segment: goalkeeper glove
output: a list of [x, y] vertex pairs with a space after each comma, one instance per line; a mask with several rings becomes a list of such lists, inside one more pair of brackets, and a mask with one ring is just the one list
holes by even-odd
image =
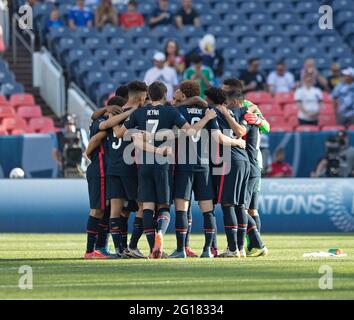
[[244, 117], [245, 121], [246, 119], [247, 124], [252, 125], [261, 126], [263, 121], [261, 117], [255, 114], [251, 113], [246, 113]]

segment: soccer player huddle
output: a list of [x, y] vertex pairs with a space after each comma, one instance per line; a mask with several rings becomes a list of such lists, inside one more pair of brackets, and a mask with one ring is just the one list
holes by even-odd
[[[205, 99], [200, 98], [200, 87], [198, 81], [184, 80], [175, 92], [171, 103], [166, 100], [167, 88], [163, 83], [158, 81], [148, 86], [142, 81], [134, 81], [117, 89], [115, 96], [109, 99], [106, 107], [98, 110], [93, 114], [90, 129], [90, 141], [84, 156], [91, 160], [87, 170], [87, 177], [91, 210], [87, 223], [87, 248], [84, 258], [89, 259], [134, 258], [138, 259], [183, 258], [199, 256], [189, 246], [192, 218], [191, 205], [192, 197], [198, 203], [200, 212], [203, 216], [205, 242], [200, 254], [201, 258], [257, 257], [267, 255], [268, 251], [260, 236], [260, 219], [258, 213], [258, 198], [260, 187], [262, 160], [260, 149], [260, 134], [269, 132], [270, 126], [256, 105], [244, 99], [241, 80], [234, 78], [224, 80], [222, 88], [212, 87], [205, 91]], [[176, 249], [168, 255], [164, 250], [164, 236], [170, 223], [170, 210], [173, 203], [175, 208]], [[221, 253], [218, 248], [215, 211], [216, 205], [221, 205], [227, 248]], [[139, 250], [138, 244], [144, 232], [150, 249], [146, 256]], [[131, 236], [128, 243], [128, 218], [135, 211], [135, 216]], [[110, 253], [107, 247], [109, 232], [115, 247], [115, 254]]]

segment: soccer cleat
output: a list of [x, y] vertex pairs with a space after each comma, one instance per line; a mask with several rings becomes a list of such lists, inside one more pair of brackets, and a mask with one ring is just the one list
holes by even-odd
[[212, 253], [210, 249], [206, 249], [208, 250], [204, 250], [201, 255], [200, 258], [214, 258], [214, 254]]
[[234, 251], [229, 250], [229, 248], [227, 248], [224, 252], [219, 255], [218, 254], [218, 258], [240, 258], [240, 253], [238, 249], [237, 249]]
[[264, 256], [268, 255], [268, 251], [269, 252], [267, 248], [265, 247], [261, 248], [253, 248], [247, 253], [247, 257], [257, 257]]
[[169, 256], [169, 258], [183, 258], [181, 259], [187, 258], [186, 252], [184, 250], [179, 252], [179, 251], [176, 250], [172, 252]]
[[247, 256], [246, 251], [243, 247], [240, 251], [239, 249], [240, 255], [241, 258], [246, 258]]
[[114, 258], [115, 256], [115, 254], [113, 254], [106, 248], [96, 248], [96, 252], [97, 251], [106, 256], [110, 258]]
[[218, 249], [214, 247], [212, 247], [211, 250], [211, 252], [214, 257], [218, 257], [219, 253]]
[[134, 249], [133, 249], [129, 247], [126, 249], [125, 249], [123, 253], [124, 257], [130, 258], [141, 259], [145, 259], [148, 257], [145, 257], [141, 251], [138, 248]]
[[162, 233], [157, 233], [155, 236], [155, 242], [154, 247], [152, 253], [155, 259], [160, 259], [162, 258], [163, 248], [163, 237]]
[[198, 254], [189, 247], [185, 247], [185, 250], [187, 257], [195, 258], [198, 257]]
[[99, 251], [95, 251], [97, 250], [94, 251], [89, 253], [85, 253], [84, 258], [85, 259], [89, 260], [90, 259], [98, 259], [96, 260], [103, 259], [109, 259], [113, 258], [109, 256], [109, 257], [103, 254]]

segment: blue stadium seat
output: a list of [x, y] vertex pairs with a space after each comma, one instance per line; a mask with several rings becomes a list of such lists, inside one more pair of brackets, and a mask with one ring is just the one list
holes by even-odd
[[150, 29], [146, 26], [141, 26], [143, 27], [137, 27], [128, 29], [126, 32], [127, 36], [133, 39], [134, 40], [138, 37], [143, 37], [149, 34], [150, 33]]
[[212, 24], [221, 20], [219, 15], [211, 12], [207, 13], [200, 16], [201, 25], [204, 27], [206, 27]]
[[157, 39], [152, 37], [148, 37], [144, 36], [146, 37], [140, 37], [136, 39], [136, 41], [133, 46], [138, 49], [142, 50], [146, 50], [152, 48], [157, 48], [159, 45]]
[[267, 24], [263, 24], [259, 25], [259, 29], [257, 32], [258, 35], [265, 36], [271, 36], [277, 34], [281, 34], [282, 31], [279, 25], [274, 23], [265, 23]]
[[119, 37], [123, 37], [125, 36], [125, 32], [122, 28], [110, 25], [109, 23], [108, 25], [106, 25], [102, 28], [101, 35], [102, 37], [109, 41], [110, 39]]
[[275, 13], [285, 13], [292, 12], [293, 8], [293, 7], [290, 2], [285, 1], [279, 2], [281, 1], [274, 1], [270, 2], [266, 9], [267, 11], [268, 12], [272, 14]]
[[116, 56], [117, 56], [117, 52], [113, 49], [108, 48], [104, 48], [102, 49], [98, 49], [94, 51], [93, 57], [98, 60], [103, 61], [108, 59], [113, 58]]
[[272, 17], [273, 22], [279, 23], [281, 24], [285, 24], [298, 23], [299, 17], [296, 15], [292, 13], [276, 13], [278, 14], [273, 14], [273, 19]]
[[262, 3], [255, 1], [249, 1], [245, 2], [241, 2], [238, 7], [237, 11], [240, 12], [248, 14], [254, 14], [255, 12], [259, 12], [258, 13], [264, 10], [264, 7]]
[[342, 45], [344, 46], [338, 46], [330, 47], [329, 50], [328, 55], [333, 58], [338, 59], [346, 57], [350, 57], [353, 56], [353, 53], [352, 53], [350, 48], [346, 45]]
[[308, 24], [314, 24], [316, 23], [318, 27], [318, 23], [320, 16], [321, 15], [317, 12], [307, 12], [309, 13], [305, 13], [302, 19], [303, 23]]
[[221, 25], [212, 25], [208, 27], [207, 28], [207, 33], [213, 34], [215, 37], [222, 36], [228, 36], [230, 34], [230, 30], [227, 26]]
[[274, 70], [276, 64], [276, 60], [273, 58], [267, 57], [269, 58], [262, 58], [260, 61], [260, 66], [261, 70], [263, 70], [269, 72], [273, 70]]
[[196, 10], [197, 10], [200, 15], [206, 14], [210, 12], [211, 11], [212, 11], [210, 7], [209, 3], [204, 1], [205, 2], [195, 2], [193, 5]]
[[50, 13], [53, 7], [53, 4], [51, 3], [36, 3], [32, 8], [33, 12], [33, 16], [34, 20], [39, 19], [41, 19], [42, 16], [49, 16]]
[[242, 24], [238, 25], [235, 25], [232, 30], [232, 34], [236, 36], [238, 38], [236, 39], [241, 39], [250, 35], [254, 35], [256, 34], [256, 30], [254, 25], [252, 24]]
[[316, 43], [316, 39], [311, 36], [303, 35], [299, 35], [295, 37], [293, 43], [295, 45], [298, 47], [302, 48], [314, 44], [312, 43]]
[[131, 70], [120, 70], [122, 71], [118, 71], [113, 74], [113, 78], [115, 83], [120, 84], [125, 84], [131, 81], [135, 78], [135, 73]]
[[65, 56], [64, 61], [65, 65], [67, 66], [71, 66], [76, 63], [77, 63], [83, 59], [91, 58], [92, 56], [91, 51], [88, 49], [81, 48], [79, 49], [75, 49], [69, 50], [68, 54]]
[[352, 67], [354, 64], [354, 57], [352, 56], [348, 57], [342, 57], [338, 59], [338, 61], [343, 68], [350, 67]]
[[83, 79], [83, 84], [86, 92], [90, 92], [95, 88], [91, 87], [98, 84], [98, 83], [105, 82], [109, 81], [111, 77], [109, 73], [110, 72], [104, 71], [90, 71], [92, 72], [88, 72], [84, 80]]
[[16, 82], [14, 83], [6, 83], [2, 85], [1, 84], [0, 93], [2, 95], [4, 95], [8, 97], [16, 93], [24, 93], [24, 86], [21, 84]]
[[5, 71], [0, 71], [0, 85], [6, 83], [13, 83], [15, 82], [15, 78], [13, 73], [7, 70], [3, 70]]
[[122, 59], [128, 60], [135, 59], [139, 59], [143, 57], [143, 55], [140, 50], [138, 50], [130, 48], [125, 48], [124, 50], [123, 48], [119, 56]]
[[323, 55], [323, 49], [320, 48], [316, 46], [309, 46], [304, 48], [301, 54], [304, 59], [311, 58], [315, 58], [319, 56]]
[[261, 38], [258, 36], [249, 36], [241, 39], [241, 42], [242, 46], [247, 47], [245, 48], [250, 48], [254, 46], [258, 46], [259, 43], [261, 43]]
[[320, 37], [320, 44], [324, 44], [322, 45], [326, 48], [330, 48], [334, 46], [341, 46], [343, 45], [343, 41], [338, 35], [334, 36], [332, 36], [324, 35]]
[[149, 59], [145, 59], [146, 58], [142, 59], [135, 59], [130, 63], [129, 68], [130, 69], [135, 72], [139, 72], [146, 71], [147, 67], [148, 66], [152, 63], [151, 62]]
[[318, 69], [328, 69], [330, 66], [332, 62], [332, 59], [328, 57], [320, 56], [322, 57], [317, 57], [316, 60], [316, 65]]
[[52, 50], [53, 48], [53, 43], [59, 39], [61, 38], [65, 38], [72, 37], [72, 31], [67, 27], [60, 27], [56, 28], [51, 28], [48, 33], [47, 36], [49, 48]]
[[275, 49], [275, 55], [277, 59], [284, 58], [295, 58], [299, 56], [299, 54], [295, 47], [291, 45], [286, 45], [288, 46], [280, 46], [276, 48]]
[[105, 61], [104, 63], [103, 70], [109, 72], [113, 77], [113, 74], [119, 70], [122, 71], [126, 71], [127, 67], [127, 64], [125, 60], [120, 58], [113, 58], [115, 59], [110, 59]]
[[235, 59], [230, 67], [230, 71], [231, 70], [239, 71], [247, 68], [247, 63], [248, 63], [247, 59]]
[[311, 12], [318, 12], [319, 7], [319, 3], [316, 3], [316, 1], [298, 1], [294, 9], [292, 9], [296, 12], [301, 14]]
[[217, 14], [226, 14], [230, 12], [234, 12], [236, 8], [235, 6], [227, 2], [225, 2], [221, 1], [221, 2], [216, 3], [213, 9], [211, 10]]
[[116, 50], [121, 50], [127, 48], [131, 48], [132, 46], [132, 40], [126, 37], [115, 37], [117, 38], [112, 38], [109, 43], [109, 47]]
[[285, 35], [272, 35], [268, 37], [267, 38], [266, 42], [268, 47], [273, 47], [275, 48], [281, 45], [286, 45], [290, 44], [290, 37], [289, 37]]
[[77, 39], [73, 38], [61, 38], [59, 41], [59, 42], [56, 47], [56, 52], [58, 59], [62, 61], [64, 59], [64, 55], [70, 51], [68, 50], [74, 49], [78, 47]]
[[309, 30], [304, 26], [306, 25], [300, 24], [289, 24], [285, 26], [285, 33], [288, 35], [293, 36], [307, 34], [305, 33]]
[[350, 35], [354, 34], [354, 17], [353, 20], [349, 22], [347, 22], [343, 25], [342, 30], [343, 35], [346, 37], [350, 36]]
[[244, 58], [246, 57], [246, 53], [245, 49], [239, 46], [231, 46], [233, 47], [226, 48], [224, 49], [223, 54], [224, 58], [229, 61], [232, 61], [238, 58]]
[[169, 35], [175, 35], [179, 33], [176, 28], [175, 26], [169, 25], [162, 25], [156, 27], [149, 33], [151, 37], [152, 36], [158, 38], [164, 38], [168, 36]]
[[203, 37], [205, 33], [203, 29], [202, 28], [198, 28], [190, 25], [186, 26], [185, 26], [179, 30], [180, 35], [186, 38], [195, 37]]
[[225, 35], [226, 36], [221, 36], [217, 37], [216, 44], [217, 49], [219, 49], [223, 50], [230, 47], [230, 46], [234, 46], [234, 38], [230, 37]]
[[[224, 19], [221, 19], [220, 23], [223, 24], [227, 25], [231, 27], [232, 27], [246, 23], [247, 19], [245, 15], [237, 12], [238, 13], [229, 13], [225, 15]], [[216, 20], [213, 20], [214, 24]]]
[[266, 22], [271, 20], [270, 17], [266, 13], [258, 12], [258, 9], [257, 9], [256, 13], [251, 13], [250, 16], [250, 21], [255, 24], [258, 25], [258, 24], [262, 24], [266, 23]]
[[348, 10], [342, 11], [340, 11], [335, 14], [334, 23], [338, 26], [342, 26], [344, 23], [349, 22], [353, 22], [354, 20], [354, 3], [352, 11]]
[[331, 5], [334, 11], [341, 10], [353, 10], [353, 4], [352, 0], [335, 0], [337, 1], [332, 1]]
[[78, 38], [83, 39], [80, 41], [85, 42], [86, 39], [91, 38], [96, 38], [100, 36], [100, 35], [96, 29], [97, 28], [91, 28], [84, 27], [80, 28], [76, 28], [78, 29], [72, 34]]
[[270, 58], [274, 55], [273, 54], [270, 49], [266, 48], [268, 47], [259, 46], [259, 47], [256, 46], [252, 48], [251, 47], [247, 54], [248, 56], [253, 57], [257, 57], [261, 59], [268, 58]]
[[101, 62], [95, 59], [86, 59], [82, 61], [80, 61], [78, 65], [73, 67], [72, 72], [73, 72], [72, 76], [76, 78], [75, 79], [81, 86], [83, 83], [83, 81], [86, 74], [91, 71], [99, 71], [101, 68]]
[[90, 97], [95, 101], [98, 106], [102, 106], [105, 99], [108, 98], [109, 94], [113, 93], [116, 89], [117, 85], [115, 83], [111, 82], [104, 82], [99, 84], [98, 84], [97, 88], [93, 91], [91, 92]]
[[303, 64], [303, 60], [301, 58], [297, 57], [292, 57], [290, 58], [286, 58], [285, 61], [287, 68], [293, 71], [297, 71], [301, 69]]
[[137, 11], [146, 16], [147, 16], [148, 14], [149, 16], [152, 11], [154, 7], [154, 4], [148, 2], [144, 3], [139, 3], [137, 10]]
[[85, 47], [92, 50], [103, 48], [107, 46], [107, 43], [105, 39], [101, 37], [90, 37], [92, 38], [87, 38], [84, 43]]
[[4, 60], [0, 59], [0, 71], [3, 71], [8, 70], [8, 63]]

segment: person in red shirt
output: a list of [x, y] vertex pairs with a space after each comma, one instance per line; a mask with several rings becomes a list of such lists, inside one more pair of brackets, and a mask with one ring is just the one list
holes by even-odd
[[144, 18], [142, 14], [138, 12], [137, 11], [137, 4], [135, 0], [130, 0], [128, 4], [128, 10], [120, 16], [120, 23], [123, 28], [127, 30], [127, 29], [135, 27], [139, 27], [144, 25]]
[[271, 165], [271, 169], [268, 175], [270, 177], [291, 177], [292, 175], [292, 169], [291, 165], [286, 162], [285, 161], [285, 151], [283, 148], [279, 148], [275, 153], [275, 160]]

